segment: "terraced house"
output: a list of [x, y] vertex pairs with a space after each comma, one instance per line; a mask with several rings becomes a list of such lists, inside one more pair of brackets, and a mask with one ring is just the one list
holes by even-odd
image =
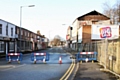
[[0, 53], [6, 53], [7, 54], [9, 52], [14, 52], [15, 50], [15, 35], [16, 37], [15, 32], [15, 27], [17, 27], [13, 24], [5, 21], [1, 19], [0, 20]]
[[[1, 19], [0, 20], [0, 53], [7, 53], [5, 54], [12, 52], [22, 52], [33, 51], [47, 48], [48, 39], [44, 36], [42, 35], [38, 35], [38, 34], [24, 28], [22, 28], [16, 25]], [[47, 39], [45, 42], [44, 39]], [[20, 33], [21, 30], [21, 35]]]

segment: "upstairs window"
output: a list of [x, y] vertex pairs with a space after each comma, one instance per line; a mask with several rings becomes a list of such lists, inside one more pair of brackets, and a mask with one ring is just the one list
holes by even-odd
[[26, 31], [24, 31], [25, 35], [26, 37]]
[[30, 33], [28, 31], [28, 37], [30, 37]]
[[21, 35], [23, 35], [23, 30], [19, 31], [21, 32]]
[[28, 32], [26, 30], [26, 37], [28, 37]]
[[6, 35], [8, 35], [8, 23], [6, 26]]
[[13, 36], [13, 28], [11, 28], [11, 36]]
[[17, 33], [18, 35], [20, 31], [19, 30], [21, 29], [17, 28]]
[[2, 34], [2, 24], [0, 24], [0, 34]]

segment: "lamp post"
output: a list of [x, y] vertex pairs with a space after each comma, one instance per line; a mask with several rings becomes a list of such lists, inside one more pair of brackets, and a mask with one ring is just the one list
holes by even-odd
[[20, 6], [20, 46], [19, 44], [20, 47], [19, 48], [21, 52], [21, 32], [22, 20], [22, 8], [25, 7], [34, 7], [36, 5], [30, 5], [26, 6]]
[[[70, 32], [70, 49], [72, 49], [72, 32], [73, 28], [71, 24], [71, 26], [69, 25], [70, 30], [69, 34]], [[61, 25], [65, 25], [67, 24], [63, 24]]]

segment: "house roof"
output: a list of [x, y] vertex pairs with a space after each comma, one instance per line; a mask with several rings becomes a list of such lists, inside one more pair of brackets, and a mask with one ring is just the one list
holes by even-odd
[[75, 19], [73, 23], [77, 20], [79, 20], [84, 17], [88, 15], [101, 15], [105, 17], [109, 20], [110, 18], [103, 14], [98, 12], [99, 11], [94, 10], [81, 16]]
[[[2, 19], [0, 19], [0, 20], [13, 25], [22, 29], [28, 31], [37, 35], [37, 33], [34, 33], [34, 32], [22, 27], [16, 25], [12, 23]], [[39, 35], [43, 38], [46, 38], [45, 35]]]
[[78, 20], [83, 17], [89, 15], [101, 15], [109, 19], [110, 19], [110, 18], [103, 14], [98, 12], [95, 10], [92, 11], [81, 16], [77, 18]]

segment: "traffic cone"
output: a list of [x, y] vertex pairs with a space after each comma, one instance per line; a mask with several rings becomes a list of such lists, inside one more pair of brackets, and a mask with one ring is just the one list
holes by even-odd
[[59, 64], [62, 64], [62, 60], [60, 56], [59, 59]]

